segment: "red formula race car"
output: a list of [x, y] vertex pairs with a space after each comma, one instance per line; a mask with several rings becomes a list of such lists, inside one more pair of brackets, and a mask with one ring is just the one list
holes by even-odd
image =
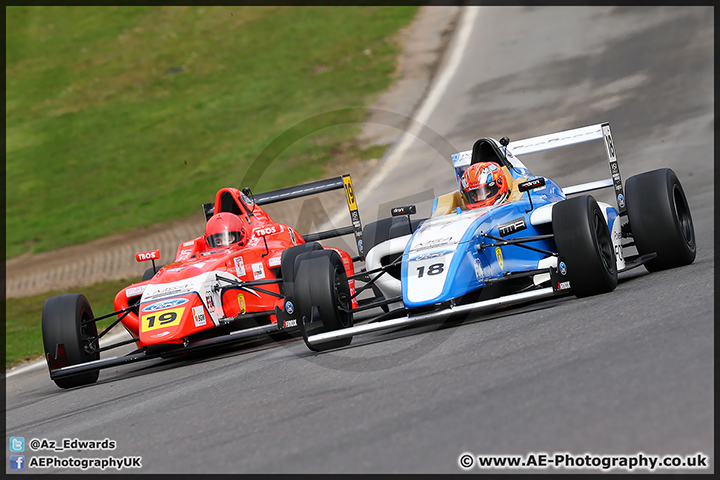
[[[146, 271], [142, 281], [128, 286], [117, 294], [114, 301], [115, 312], [95, 317], [88, 301], [83, 294], [67, 294], [46, 299], [42, 316], [42, 330], [45, 353], [51, 377], [60, 388], [69, 388], [96, 382], [101, 369], [161, 356], [168, 357], [191, 350], [266, 334], [297, 331], [298, 323], [295, 304], [294, 279], [303, 277], [298, 289], [325, 289], [332, 292], [331, 298], [346, 310], [359, 307], [354, 295], [353, 262], [362, 259], [362, 228], [349, 174], [335, 178], [253, 196], [249, 189], [223, 188], [218, 191], [214, 202], [203, 206], [207, 222], [204, 235], [180, 244], [174, 262], [157, 268], [154, 263], [160, 256], [157, 250], [137, 254], [137, 261], [153, 261], [153, 266]], [[260, 205], [321, 193], [344, 188], [352, 222], [351, 226], [301, 236], [294, 228], [273, 221]], [[321, 247], [320, 240], [354, 233], [359, 255], [355, 257], [340, 249]], [[101, 347], [98, 340], [120, 322], [132, 339]], [[100, 352], [134, 343], [138, 349], [125, 355], [100, 359]], [[352, 316], [339, 314], [327, 324], [332, 328], [345, 328], [352, 325]], [[311, 282], [311, 276], [317, 276], [318, 266], [324, 267], [327, 286]], [[99, 333], [96, 321], [117, 316], [116, 321]], [[303, 259], [312, 259], [312, 272], [303, 265]], [[297, 293], [300, 305], [309, 292]]]

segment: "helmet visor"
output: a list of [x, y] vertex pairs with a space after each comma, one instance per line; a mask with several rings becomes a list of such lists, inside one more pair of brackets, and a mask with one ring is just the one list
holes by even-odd
[[483, 202], [496, 196], [500, 188], [495, 181], [490, 184], [483, 185], [479, 187], [465, 192], [466, 199], [466, 203], [474, 204], [476, 203]]
[[239, 237], [239, 233], [237, 232], [224, 231], [219, 233], [209, 236], [207, 240], [210, 247], [220, 247], [229, 245], [237, 241]]

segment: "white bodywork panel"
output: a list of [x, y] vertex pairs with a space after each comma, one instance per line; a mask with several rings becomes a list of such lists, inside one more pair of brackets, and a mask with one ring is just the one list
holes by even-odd
[[[539, 260], [537, 268], [540, 269], [546, 269], [552, 267], [557, 268], [558, 257], [552, 256]], [[551, 280], [550, 273], [544, 273], [533, 276], [533, 283], [537, 286], [543, 283]]]
[[225, 318], [220, 291], [218, 284], [217, 276], [240, 282], [239, 278], [226, 272], [218, 271], [206, 272], [196, 276], [174, 282], [155, 284], [148, 284], [145, 289], [141, 298], [141, 303], [160, 301], [165, 298], [192, 293], [197, 293], [208, 311], [213, 322], [217, 327], [220, 323], [219, 320]]
[[451, 262], [462, 238], [477, 218], [485, 214], [491, 208], [481, 208], [475, 210], [467, 211], [460, 215], [451, 214], [426, 220], [415, 233], [408, 251], [407, 300], [411, 302], [422, 302], [438, 297], [443, 291]]
[[[374, 270], [382, 267], [381, 259], [386, 256], [398, 257], [402, 255], [409, 240], [412, 235], [407, 235], [383, 242], [375, 246], [367, 252], [365, 259], [366, 263], [366, 267], [368, 271]], [[381, 291], [385, 298], [390, 298], [402, 295], [401, 283], [400, 280], [395, 278], [388, 274], [384, 274], [377, 278], [375, 284]]]
[[[617, 216], [614, 221], [610, 233], [616, 257], [617, 269], [619, 271], [625, 269], [625, 261], [623, 253], [621, 229], [621, 225], [620, 216]], [[607, 222], [608, 214], [608, 209], [615, 210], [611, 205], [602, 202], [598, 202], [599, 205]]]

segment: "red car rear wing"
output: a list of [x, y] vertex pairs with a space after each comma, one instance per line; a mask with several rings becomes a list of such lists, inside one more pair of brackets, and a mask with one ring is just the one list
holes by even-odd
[[[290, 200], [340, 189], [344, 189], [351, 222], [349, 226], [312, 233], [302, 235], [306, 242], [316, 241], [345, 235], [354, 234], [358, 255], [354, 260], [364, 260], [364, 251], [362, 237], [362, 226], [350, 174], [346, 174], [341, 176], [300, 185], [252, 195], [251, 200], [260, 206], [283, 201]], [[213, 215], [214, 203], [207, 203], [202, 206], [207, 221]]]

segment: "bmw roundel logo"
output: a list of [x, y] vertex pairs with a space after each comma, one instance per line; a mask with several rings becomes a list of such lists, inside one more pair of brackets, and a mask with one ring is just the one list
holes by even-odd
[[618, 194], [617, 198], [619, 207], [624, 208], [625, 204], [625, 199], [623, 194]]
[[565, 263], [564, 262], [560, 262], [558, 266], [558, 270], [560, 274], [564, 276], [567, 272], [567, 268]]
[[291, 301], [286, 301], [285, 304], [285, 309], [286, 313], [292, 315], [294, 311], [294, 306]]

